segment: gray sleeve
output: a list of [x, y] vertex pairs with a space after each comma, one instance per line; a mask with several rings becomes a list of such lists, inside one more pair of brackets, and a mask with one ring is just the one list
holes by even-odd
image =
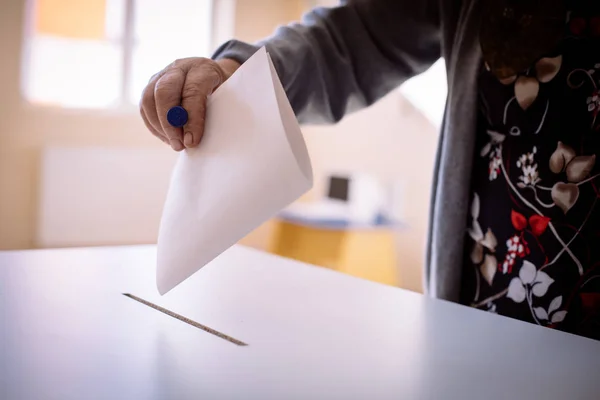
[[254, 45], [234, 40], [225, 43], [213, 55], [213, 59], [230, 58], [242, 63], [263, 45], [267, 48], [293, 108], [301, 123], [330, 123], [339, 121], [345, 114], [369, 106], [409, 78], [424, 71], [440, 57], [441, 47], [437, 0], [349, 0], [334, 8], [316, 8], [304, 15], [301, 22], [278, 28], [274, 35]]

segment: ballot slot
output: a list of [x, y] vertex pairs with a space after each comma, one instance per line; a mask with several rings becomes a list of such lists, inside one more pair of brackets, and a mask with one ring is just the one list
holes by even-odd
[[204, 331], [236, 345], [241, 346], [247, 346], [248, 344], [242, 341], [225, 334], [214, 329], [183, 316], [158, 305], [155, 304], [129, 293], [121, 293], [126, 297], [135, 301], [141, 304], [151, 308], [194, 327]]

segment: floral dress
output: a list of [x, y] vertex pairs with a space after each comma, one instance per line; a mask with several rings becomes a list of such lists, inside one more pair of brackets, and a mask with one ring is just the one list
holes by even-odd
[[600, 16], [573, 13], [568, 16], [567, 33], [555, 52], [546, 55], [520, 75], [500, 81], [482, 66], [479, 79], [480, 115], [472, 182], [472, 198], [469, 214], [461, 302], [470, 306], [537, 324], [600, 340], [600, 158]]

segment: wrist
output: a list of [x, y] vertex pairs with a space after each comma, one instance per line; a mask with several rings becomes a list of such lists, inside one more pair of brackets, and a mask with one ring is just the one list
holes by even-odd
[[217, 63], [224, 72], [226, 76], [227, 80], [241, 65], [242, 64], [232, 59], [224, 58], [216, 61]]

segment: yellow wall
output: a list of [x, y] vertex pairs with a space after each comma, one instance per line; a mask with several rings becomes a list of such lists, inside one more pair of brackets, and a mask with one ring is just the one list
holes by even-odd
[[235, 36], [245, 41], [254, 42], [271, 35], [277, 26], [293, 21], [298, 20], [305, 11], [305, 0], [236, 0], [236, 13]]
[[37, 5], [34, 20], [35, 31], [40, 33], [71, 38], [92, 39], [104, 39], [105, 27], [106, 0], [88, 0], [84, 1], [76, 0], [37, 0]]

